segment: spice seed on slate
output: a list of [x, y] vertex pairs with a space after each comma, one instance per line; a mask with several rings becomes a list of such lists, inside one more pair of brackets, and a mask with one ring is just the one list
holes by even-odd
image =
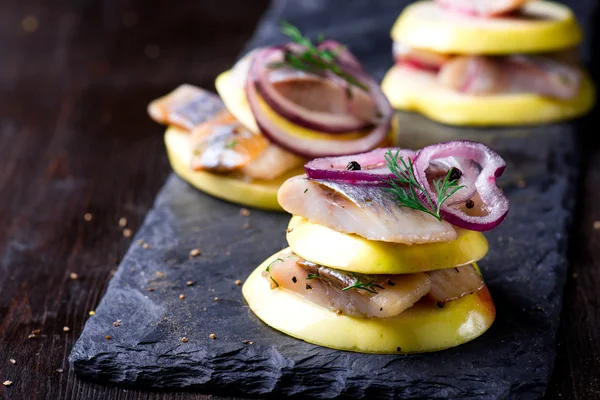
[[195, 257], [200, 255], [201, 254], [200, 250], [196, 248], [197, 249], [192, 249], [189, 254], [191, 258], [192, 257]]

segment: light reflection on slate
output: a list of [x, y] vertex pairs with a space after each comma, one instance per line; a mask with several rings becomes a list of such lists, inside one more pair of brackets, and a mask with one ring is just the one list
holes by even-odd
[[[419, 148], [429, 143], [457, 139], [473, 139], [487, 143], [505, 157], [508, 167], [500, 182], [513, 204], [507, 220], [499, 228], [487, 234], [491, 251], [480, 264], [497, 306], [497, 321], [483, 337], [457, 348], [431, 354], [387, 356], [350, 353], [318, 347], [286, 336], [267, 327], [250, 312], [234, 280], [244, 280], [254, 268], [268, 256], [286, 246], [285, 229], [290, 216], [252, 210], [248, 218], [239, 214], [240, 207], [201, 194], [173, 175], [166, 183], [136, 238], [149, 242], [149, 250], [134, 244], [122, 262], [103, 299], [71, 353], [70, 360], [79, 374], [90, 378], [138, 387], [195, 389], [207, 393], [234, 395], [292, 395], [328, 398], [337, 396], [379, 398], [538, 398], [544, 392], [555, 357], [555, 338], [566, 271], [566, 240], [573, 210], [578, 165], [575, 123], [508, 129], [471, 129], [442, 126], [415, 114], [401, 114], [402, 146]], [[249, 48], [283, 40], [276, 29], [279, 18], [290, 20], [314, 38], [320, 31], [347, 44], [379, 79], [391, 64], [391, 43], [387, 31], [406, 2], [393, 0], [363, 1], [277, 1], [264, 17]], [[584, 15], [592, 15], [592, 2], [579, 2], [577, 10]], [[203, 254], [191, 259], [189, 250], [199, 248]], [[119, 327], [112, 326], [115, 320], [122, 320]], [[249, 220], [250, 228], [242, 228]]]

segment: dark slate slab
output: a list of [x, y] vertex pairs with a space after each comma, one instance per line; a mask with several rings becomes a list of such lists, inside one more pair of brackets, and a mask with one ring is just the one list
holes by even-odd
[[[401, 114], [403, 145], [420, 147], [428, 143], [467, 137], [488, 143], [503, 155], [509, 165], [501, 183], [513, 204], [505, 224], [487, 235], [492, 250], [480, 264], [497, 306], [497, 321], [483, 337], [457, 348], [431, 354], [409, 355], [365, 355], [326, 349], [295, 340], [267, 327], [250, 312], [234, 280], [245, 279], [262, 260], [285, 246], [284, 231], [290, 216], [257, 211], [246, 217], [239, 214], [240, 207], [201, 194], [173, 175], [169, 178], [136, 237], [150, 244], [149, 250], [134, 244], [126, 255], [101, 302], [69, 357], [76, 371], [85, 377], [126, 385], [156, 388], [183, 388], [210, 393], [270, 396], [292, 395], [320, 398], [340, 396], [363, 398], [537, 398], [543, 395], [555, 357], [555, 340], [566, 270], [566, 243], [574, 205], [573, 196], [578, 168], [576, 137], [577, 126], [569, 123], [532, 128], [502, 129], [464, 129], [441, 126], [414, 114]], [[275, 23], [282, 16], [314, 36], [321, 31], [346, 43], [379, 78], [391, 63], [388, 29], [406, 2], [398, 1], [297, 0], [276, 1], [262, 22], [250, 47], [280, 40]], [[591, 2], [577, 2], [578, 15], [592, 15]], [[202, 255], [191, 259], [188, 254], [192, 248], [202, 249]], [[207, 338], [212, 332], [218, 336], [216, 340]], [[245, 346], [243, 339], [255, 342]]]

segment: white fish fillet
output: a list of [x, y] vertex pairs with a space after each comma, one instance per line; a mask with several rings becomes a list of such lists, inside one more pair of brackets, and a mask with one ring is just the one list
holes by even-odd
[[434, 217], [423, 212], [399, 206], [391, 194], [379, 187], [354, 185], [328, 181], [312, 181], [303, 176], [297, 176], [285, 181], [278, 193], [278, 201], [285, 210], [292, 214], [304, 217], [311, 221], [345, 233], [356, 234], [371, 240], [410, 244], [451, 241], [457, 238], [457, 233], [452, 225], [444, 221], [439, 221]]
[[311, 302], [335, 312], [356, 317], [371, 317], [386, 318], [396, 316], [412, 306], [430, 291], [431, 281], [428, 275], [424, 273], [401, 275], [360, 275], [321, 266], [307, 262], [291, 252], [274, 262], [262, 273], [266, 279], [270, 280], [272, 289], [277, 290], [285, 289], [295, 293]]

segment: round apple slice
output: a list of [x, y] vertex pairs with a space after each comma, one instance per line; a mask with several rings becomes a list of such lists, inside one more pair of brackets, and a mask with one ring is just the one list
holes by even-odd
[[432, 1], [420, 1], [405, 8], [393, 27], [391, 33], [392, 39], [411, 47], [445, 53], [492, 55], [541, 52], [559, 50], [575, 46], [582, 40], [582, 33], [573, 13], [568, 7], [553, 2], [536, 1], [525, 4], [519, 11], [510, 15], [496, 18], [479, 17], [455, 12], [447, 9]]
[[438, 351], [457, 346], [472, 340], [483, 334], [492, 325], [496, 314], [493, 301], [486, 287], [473, 294], [448, 302], [441, 309], [435, 302], [424, 299], [396, 317], [386, 318], [360, 318], [341, 315], [314, 304], [292, 292], [278, 287], [272, 289], [269, 281], [262, 276], [266, 268], [289, 250], [285, 249], [275, 254], [254, 270], [244, 284], [242, 292], [251, 310], [264, 322], [273, 328], [286, 334], [313, 344], [336, 349], [356, 352], [394, 354]]
[[289, 245], [297, 255], [311, 262], [325, 266], [352, 272], [368, 274], [405, 274], [450, 268], [470, 264], [479, 260], [485, 256], [488, 250], [488, 243], [484, 236], [479, 232], [465, 230], [457, 230], [458, 236], [456, 241], [410, 245], [368, 240], [360, 236], [342, 233], [322, 225], [311, 223], [305, 218], [296, 216], [292, 218], [289, 224], [286, 237]]

